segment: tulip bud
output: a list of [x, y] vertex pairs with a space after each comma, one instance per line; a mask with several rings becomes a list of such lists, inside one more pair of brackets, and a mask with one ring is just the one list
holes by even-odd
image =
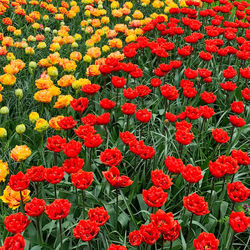
[[35, 123], [39, 118], [39, 114], [36, 112], [31, 112], [29, 115], [29, 120], [33, 123]]
[[79, 34], [75, 34], [74, 38], [75, 38], [76, 41], [80, 41], [82, 38], [83, 37]]
[[13, 34], [15, 35], [13, 36], [21, 36], [21, 32], [22, 33], [20, 29], [16, 29], [18, 30], [15, 30]]
[[49, 20], [49, 16], [48, 15], [44, 15], [43, 18], [43, 20], [48, 21]]
[[48, 33], [52, 30], [48, 27], [45, 27], [45, 32]]
[[87, 10], [84, 12], [85, 16], [90, 17], [91, 14], [89, 10]]
[[88, 63], [90, 63], [92, 59], [90, 56], [86, 55], [83, 57], [83, 60]]
[[127, 16], [126, 15], [125, 20], [126, 22], [130, 22], [131, 21], [131, 17]]
[[23, 90], [21, 89], [16, 89], [15, 92], [16, 98], [17, 96], [19, 100], [21, 100], [23, 96]]
[[0, 138], [4, 138], [7, 137], [7, 132], [5, 128], [0, 128]]
[[21, 46], [23, 47], [21, 48], [27, 48], [28, 46], [28, 44], [27, 43], [23, 43]]
[[106, 52], [110, 51], [110, 47], [108, 45], [104, 45], [102, 48], [103, 53], [104, 52]]
[[36, 123], [35, 127], [34, 129], [39, 132], [43, 132], [48, 129], [49, 125], [49, 124], [45, 119], [41, 118], [37, 120]]
[[31, 61], [29, 64], [29, 67], [33, 69], [35, 69], [37, 67], [37, 63], [35, 61]]
[[23, 134], [26, 130], [26, 126], [24, 124], [20, 124], [16, 126], [16, 133], [21, 134]]
[[56, 67], [52, 66], [48, 68], [47, 71], [49, 76], [55, 78], [58, 76], [58, 71]]
[[0, 114], [5, 115], [9, 113], [9, 110], [7, 106], [3, 106], [0, 110]]
[[72, 44], [72, 48], [78, 48], [78, 43], [74, 42]]

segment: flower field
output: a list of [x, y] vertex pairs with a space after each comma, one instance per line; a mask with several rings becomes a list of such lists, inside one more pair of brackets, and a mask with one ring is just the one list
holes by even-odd
[[250, 69], [250, 1], [215, 0], [150, 0], [81, 0], [72, 1], [0, 0], [0, 210], [0, 250], [67, 250], [71, 249], [106, 250], [158, 250], [168, 249], [179, 250], [246, 250], [250, 248], [250, 205], [248, 197], [250, 193]]

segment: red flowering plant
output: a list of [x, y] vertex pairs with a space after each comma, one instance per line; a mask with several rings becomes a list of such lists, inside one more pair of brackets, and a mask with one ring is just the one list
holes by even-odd
[[0, 249], [22, 249], [27, 248], [57, 249], [145, 249], [246, 249], [248, 240], [247, 228], [249, 224], [249, 202], [248, 167], [250, 163], [249, 142], [249, 109], [250, 91], [249, 87], [250, 71], [249, 65], [250, 51], [250, 14], [248, 1], [207, 0], [155, 1], [144, 0], [132, 1], [106, 1], [102, 0], [74, 1], [14, 1], [0, 0], [1, 27], [0, 38], [0, 57], [2, 70], [0, 76], [0, 123], [0, 206], [1, 212]]
[[63, 243], [63, 237], [62, 232], [63, 234], [62, 227], [62, 219], [66, 218], [68, 216], [70, 209], [71, 205], [67, 199], [55, 199], [54, 202], [49, 205], [48, 204], [45, 208], [45, 212], [51, 220], [58, 220], [59, 222], [59, 229], [60, 233], [61, 247]]
[[4, 223], [5, 227], [8, 232], [15, 234], [22, 233], [27, 227], [30, 223], [31, 221], [28, 220], [28, 217], [20, 212], [18, 213], [12, 214], [6, 217], [5, 216]]
[[22, 235], [18, 233], [13, 236], [8, 237], [4, 240], [4, 244], [0, 249], [4, 250], [7, 249], [13, 249], [24, 250], [25, 246], [25, 241]]
[[201, 233], [200, 233], [197, 239], [194, 239], [193, 243], [196, 250], [204, 249], [204, 247], [211, 249], [215, 249], [214, 250], [218, 249], [219, 244], [219, 240], [213, 235], [215, 234], [203, 232]]

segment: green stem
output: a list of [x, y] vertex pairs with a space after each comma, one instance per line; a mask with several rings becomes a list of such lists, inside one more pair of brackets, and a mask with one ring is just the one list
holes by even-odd
[[66, 130], [66, 142], [68, 142], [69, 134], [69, 130]]
[[42, 132], [41, 135], [41, 156], [44, 164], [45, 166], [46, 161], [45, 163], [44, 150], [44, 132]]
[[89, 169], [91, 170], [92, 156], [92, 148], [90, 148], [90, 152], [89, 161]]
[[173, 242], [171, 240], [170, 243], [170, 248], [168, 249], [172, 250], [172, 246]]
[[21, 134], [19, 134], [20, 140], [20, 145], [22, 145], [23, 141], [23, 135]]
[[143, 129], [144, 123], [142, 123], [140, 127], [140, 138], [142, 141], [143, 135]]
[[54, 196], [56, 200], [57, 198], [57, 191], [56, 184], [54, 184]]
[[234, 211], [235, 203], [236, 202], [233, 202], [232, 211]]
[[108, 135], [107, 132], [108, 134], [107, 129], [107, 125], [106, 124], [104, 125], [103, 126], [105, 133], [105, 134], [106, 139]]
[[57, 166], [57, 152], [54, 152], [54, 165]]
[[179, 144], [179, 151], [180, 159], [182, 157], [183, 149], [183, 144]]
[[89, 250], [92, 250], [92, 245], [90, 241], [88, 241], [88, 244]]
[[[5, 215], [4, 211], [3, 202], [1, 199], [0, 203], [1, 201], [1, 214], [4, 218], [4, 213]], [[2, 196], [3, 188], [2, 183], [0, 183], [0, 193]]]
[[120, 193], [124, 202], [126, 206], [130, 216], [136, 228], [138, 228], [138, 226], [133, 214], [129, 206], [126, 201], [126, 197], [125, 199], [122, 189], [120, 189]]
[[116, 94], [116, 107], [118, 107], [118, 100], [119, 88], [117, 88], [116, 91], [117, 91]]
[[189, 228], [187, 233], [187, 237], [186, 238], [188, 239], [189, 234], [191, 231], [192, 226], [193, 216], [195, 214], [192, 213], [190, 220]]
[[162, 235], [162, 245], [161, 250], [165, 249], [164, 248], [164, 239]]
[[200, 134], [202, 134], [202, 131], [205, 123], [205, 119], [203, 117], [202, 124], [200, 130]]
[[191, 182], [189, 182], [188, 185], [186, 196], [188, 196], [190, 191], [191, 186]]
[[231, 250], [233, 245], [234, 237], [235, 234], [234, 231], [232, 237], [231, 242], [229, 248], [229, 250]]
[[228, 90], [226, 93], [225, 105], [228, 106], [229, 94]]
[[232, 141], [233, 134], [234, 132], [235, 126], [233, 126], [231, 130], [230, 140], [229, 143], [233, 142]]
[[212, 194], [214, 190], [215, 183], [215, 179], [216, 178], [212, 177], [212, 184], [211, 191], [208, 204], [210, 204], [211, 209], [212, 207], [212, 201], [211, 203], [212, 199]]
[[62, 241], [63, 243], [62, 236], [62, 221], [60, 218], [59, 223], [59, 227], [60, 239], [60, 243], [61, 245], [60, 245], [62, 249], [62, 244], [63, 244]]
[[226, 179], [225, 175], [223, 176], [223, 180], [222, 193], [224, 190]]
[[85, 212], [85, 195], [84, 190], [81, 190], [82, 202], [82, 207], [83, 205], [82, 210], [82, 214], [84, 220]]
[[216, 154], [216, 150], [217, 151], [220, 145], [221, 144], [217, 143], [216, 146], [213, 151], [211, 155], [210, 160], [214, 160], [213, 159]]
[[23, 200], [22, 191], [18, 191], [20, 192], [20, 207], [22, 212], [24, 212], [24, 205]]
[[127, 116], [127, 120], [126, 127], [126, 131], [130, 130], [129, 129], [129, 120], [130, 116], [128, 114]]
[[235, 176], [235, 174], [233, 174], [231, 181], [231, 183], [233, 183]]
[[77, 188], [75, 186], [75, 191], [76, 201], [76, 205], [78, 205], [78, 195]]
[[21, 105], [20, 98], [18, 98], [18, 111], [19, 119], [21, 119]]
[[39, 196], [39, 182], [37, 182], [35, 183], [36, 191], [36, 195], [38, 199]]
[[40, 243], [43, 243], [43, 239], [40, 226], [39, 217], [38, 215], [36, 218], [36, 224], [37, 228], [38, 236]]
[[118, 209], [119, 211], [118, 201], [119, 193], [119, 189], [117, 188], [115, 189], [116, 199], [116, 205], [115, 209], [116, 215], [116, 220], [115, 221], [116, 227], [117, 229], [118, 221], [118, 216], [119, 212]]
[[168, 99], [165, 99], [165, 105], [164, 116], [167, 111], [168, 107]]

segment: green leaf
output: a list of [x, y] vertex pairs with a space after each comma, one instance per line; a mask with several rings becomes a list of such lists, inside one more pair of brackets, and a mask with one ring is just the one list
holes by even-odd
[[187, 250], [187, 245], [182, 233], [182, 230], [180, 233], [181, 237], [182, 249], [183, 250]]
[[207, 229], [197, 221], [194, 221], [193, 219], [192, 224], [194, 224], [198, 226], [205, 232], [207, 232]]
[[228, 202], [224, 201], [222, 201], [220, 207], [220, 216], [221, 218], [225, 217], [227, 210], [228, 206]]
[[124, 212], [122, 213], [120, 213], [119, 217], [118, 215], [118, 220], [123, 228], [127, 228], [126, 227], [129, 221], [129, 216]]

